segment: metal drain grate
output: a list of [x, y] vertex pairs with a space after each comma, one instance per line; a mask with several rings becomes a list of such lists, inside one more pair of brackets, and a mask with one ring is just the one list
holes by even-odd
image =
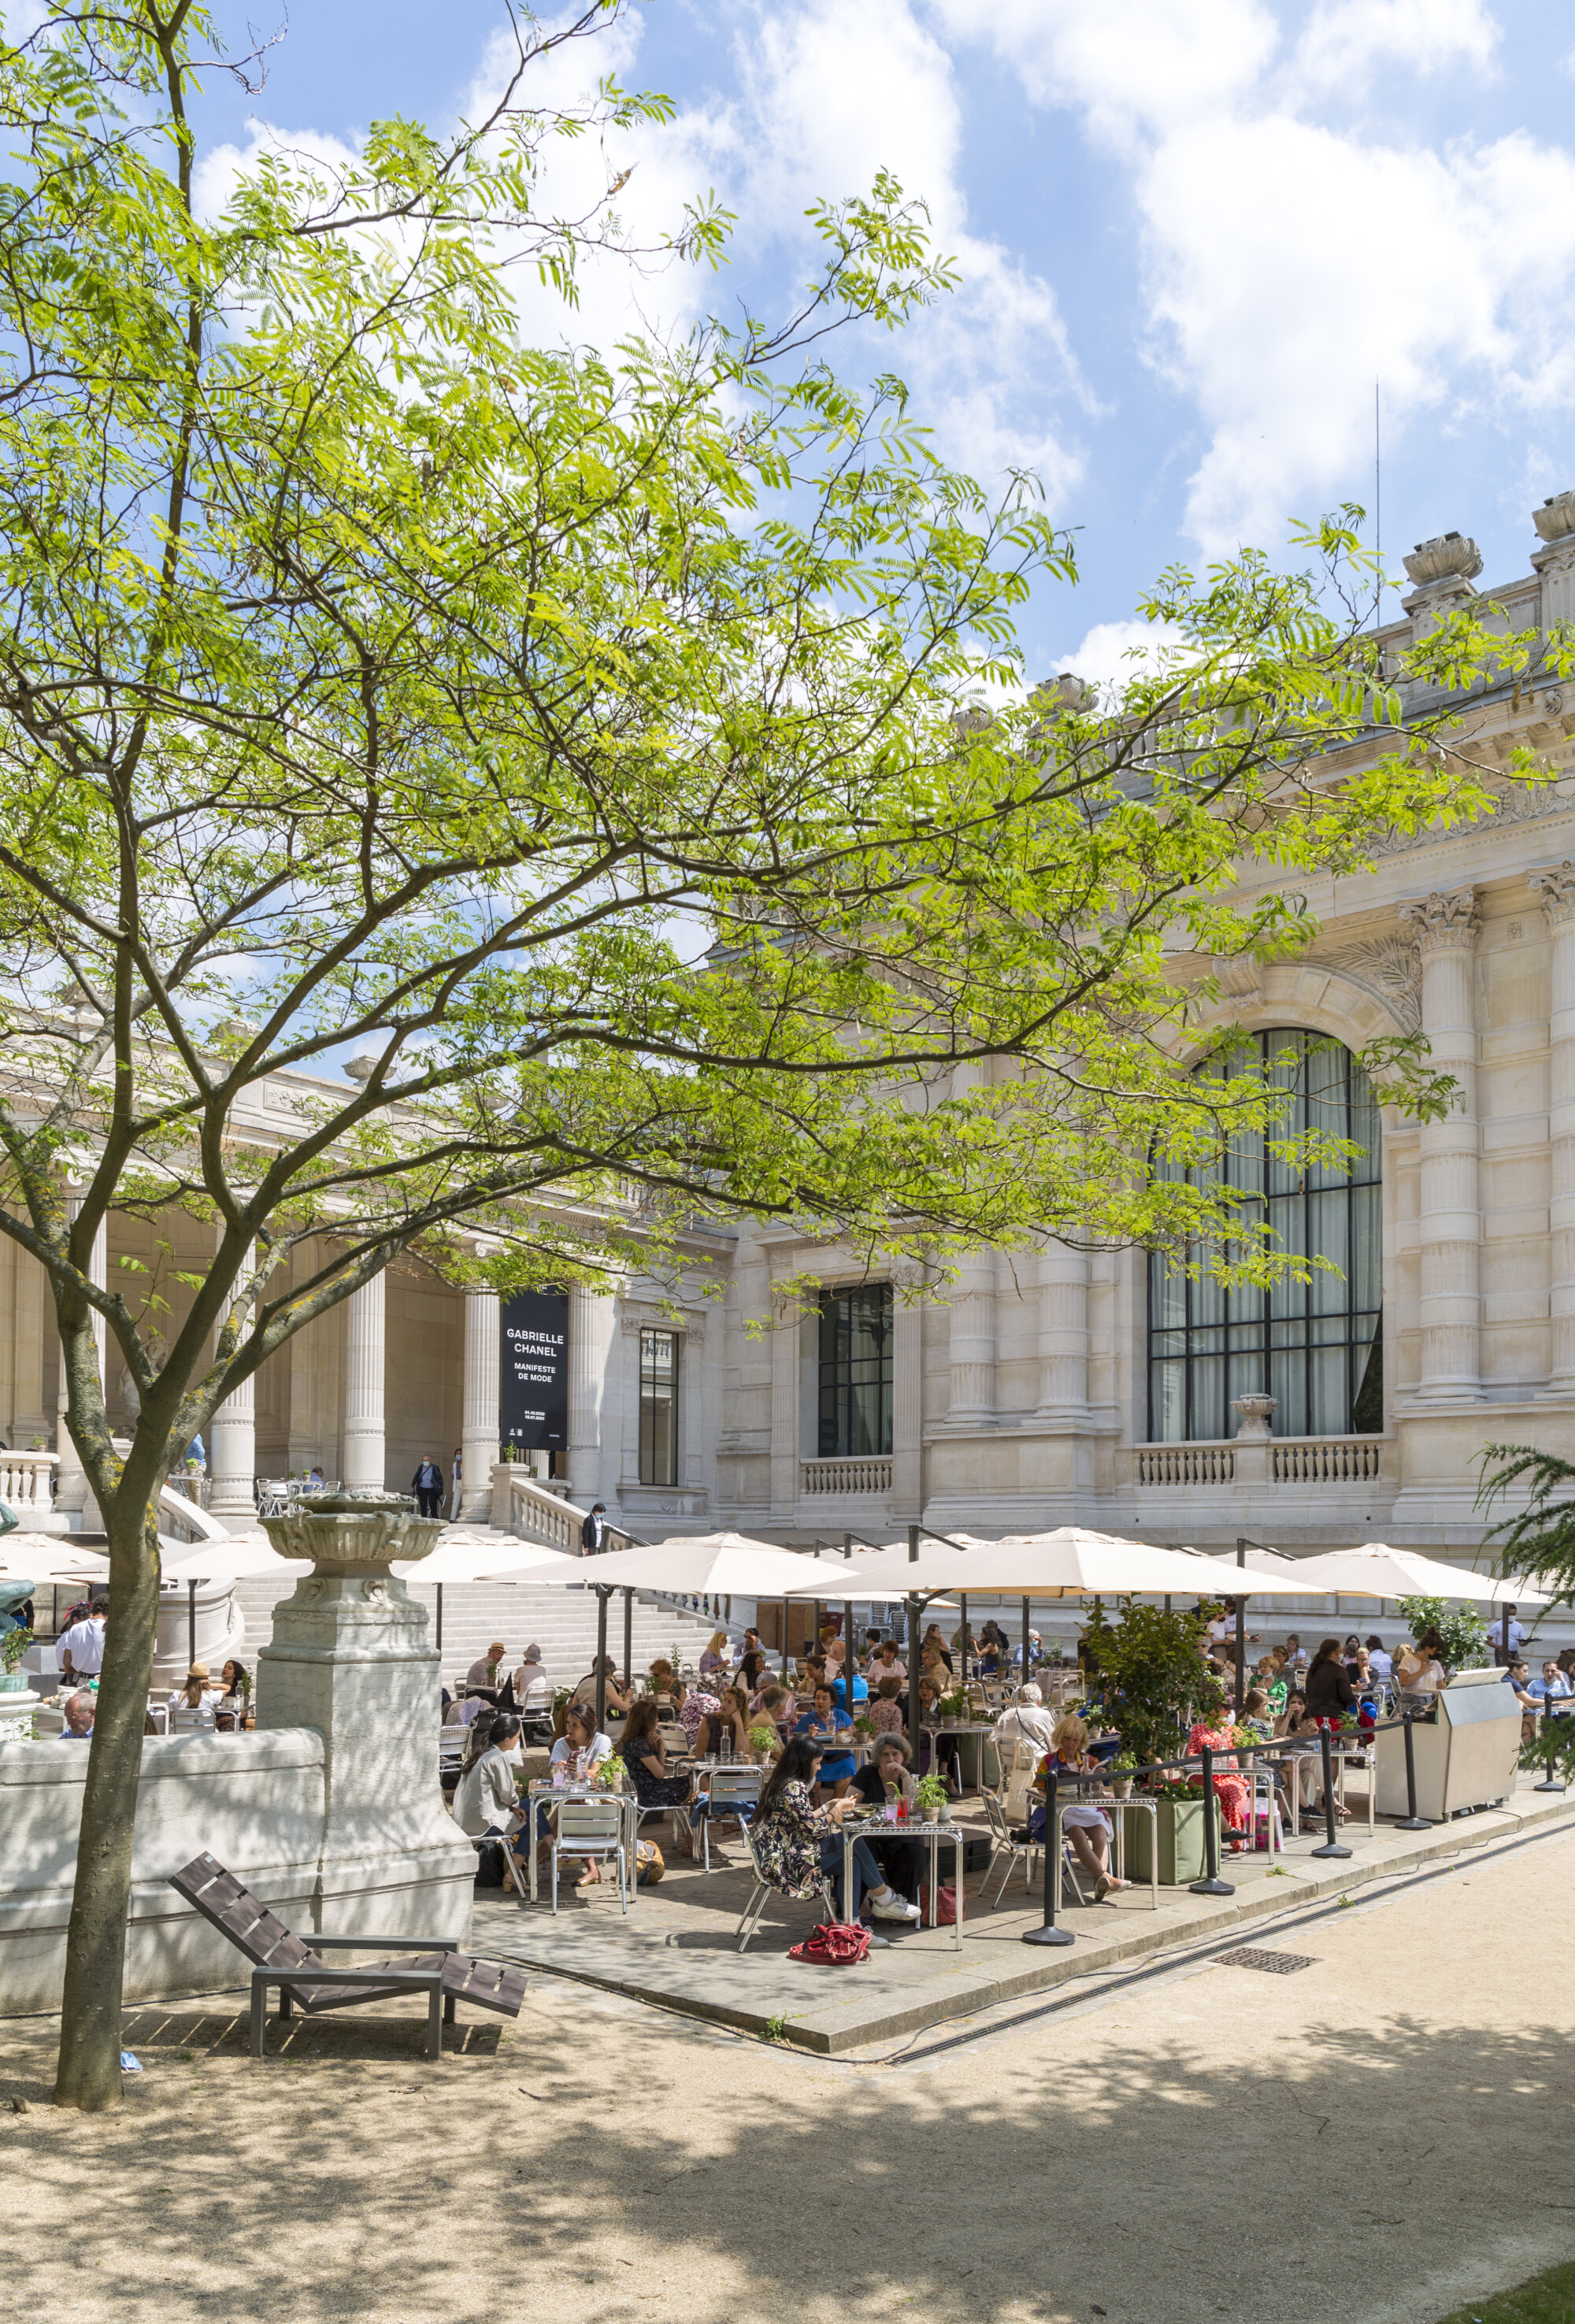
[[1213, 1957], [1219, 1965], [1233, 1966], [1282, 1975], [1293, 1973], [1313, 1964], [1315, 1957], [1285, 1951], [1248, 1947], [1241, 1947]]

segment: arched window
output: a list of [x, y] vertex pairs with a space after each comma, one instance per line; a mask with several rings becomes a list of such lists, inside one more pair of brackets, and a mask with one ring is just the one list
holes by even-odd
[[1277, 1399], [1272, 1430], [1282, 1436], [1381, 1433], [1383, 1425], [1382, 1365], [1380, 1125], [1368, 1075], [1348, 1049], [1316, 1034], [1280, 1028], [1254, 1037], [1263, 1067], [1298, 1093], [1286, 1132], [1319, 1128], [1362, 1147], [1347, 1176], [1322, 1167], [1300, 1176], [1266, 1153], [1262, 1134], [1243, 1136], [1214, 1176], [1256, 1196], [1259, 1209], [1285, 1249], [1332, 1259], [1340, 1273], [1316, 1270], [1306, 1284], [1285, 1278], [1268, 1295], [1250, 1286], [1228, 1290], [1207, 1276], [1192, 1281], [1157, 1251], [1148, 1261], [1148, 1424], [1150, 1442], [1220, 1440], [1237, 1433], [1233, 1398], [1266, 1389]]

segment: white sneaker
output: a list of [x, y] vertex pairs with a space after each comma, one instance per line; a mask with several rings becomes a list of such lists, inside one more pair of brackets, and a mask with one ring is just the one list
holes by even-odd
[[920, 1907], [890, 1892], [884, 1901], [870, 1899], [870, 1909], [876, 1919], [916, 1923], [920, 1921]]

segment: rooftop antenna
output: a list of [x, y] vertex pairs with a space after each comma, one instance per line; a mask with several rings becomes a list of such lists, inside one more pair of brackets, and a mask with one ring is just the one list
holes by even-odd
[[1380, 388], [1379, 380], [1376, 376], [1374, 401], [1375, 456], [1375, 552], [1378, 561], [1376, 577], [1375, 627], [1381, 626], [1381, 604], [1383, 590], [1381, 555], [1382, 527], [1381, 513], [1381, 468]]

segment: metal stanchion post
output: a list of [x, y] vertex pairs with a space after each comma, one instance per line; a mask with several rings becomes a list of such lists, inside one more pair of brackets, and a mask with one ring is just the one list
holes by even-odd
[[1407, 1812], [1405, 1817], [1397, 1821], [1395, 1829], [1405, 1831], [1420, 1831], [1432, 1828], [1431, 1820], [1422, 1818], [1417, 1814], [1415, 1770], [1412, 1712], [1405, 1711], [1402, 1718], [1405, 1766], [1407, 1799]]
[[1057, 1776], [1053, 1764], [1047, 1764], [1045, 1815], [1043, 1923], [1039, 1928], [1024, 1932], [1023, 1941], [1042, 1946], [1068, 1946], [1075, 1941], [1075, 1933], [1055, 1924], [1055, 1858], [1058, 1849], [1057, 1819]]
[[1329, 1727], [1321, 1727], [1322, 1764], [1326, 1839], [1324, 1844], [1311, 1852], [1315, 1858], [1349, 1858], [1353, 1851], [1337, 1842], [1331, 1747]]
[[1218, 1840], [1218, 1807], [1213, 1781], [1213, 1751], [1206, 1743], [1202, 1748], [1204, 1836], [1206, 1873], [1204, 1879], [1189, 1884], [1191, 1893], [1210, 1895], [1232, 1895], [1235, 1892], [1233, 1886], [1223, 1881], [1220, 1876]]
[[1543, 1738], [1545, 1748], [1545, 1779], [1534, 1787], [1538, 1792], [1565, 1792], [1568, 1786], [1553, 1777], [1554, 1748], [1552, 1739], [1553, 1714], [1552, 1697], [1544, 1696], [1543, 1719]]

